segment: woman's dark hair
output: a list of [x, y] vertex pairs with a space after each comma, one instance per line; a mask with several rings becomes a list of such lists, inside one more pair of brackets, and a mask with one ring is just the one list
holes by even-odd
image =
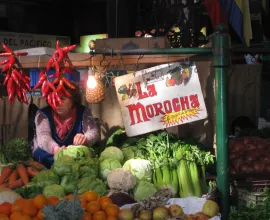
[[36, 132], [35, 119], [36, 112], [38, 111], [38, 107], [33, 103], [33, 98], [31, 95], [31, 99], [30, 104], [28, 108], [28, 141], [30, 145], [31, 146], [32, 146], [32, 142]]
[[[66, 86], [65, 85], [65, 90], [72, 96], [71, 98], [73, 105], [73, 106], [77, 107], [81, 105], [82, 101], [82, 99], [79, 86], [76, 84], [72, 82], [71, 83], [75, 88], [76, 89], [72, 89]], [[59, 85], [55, 85], [56, 87]], [[48, 105], [48, 102], [47, 103]]]
[[72, 97], [71, 98], [73, 105], [77, 107], [81, 105], [82, 99], [79, 86], [77, 84], [73, 83], [72, 84], [75, 88], [76, 89], [67, 88], [66, 86], [66, 90], [67, 90], [69, 94], [71, 94]]

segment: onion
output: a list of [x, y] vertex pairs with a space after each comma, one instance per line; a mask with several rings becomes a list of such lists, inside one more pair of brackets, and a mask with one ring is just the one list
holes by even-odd
[[257, 149], [262, 150], [260, 149], [264, 149], [266, 145], [262, 143], [260, 143], [257, 145]]
[[239, 157], [243, 156], [243, 153], [233, 152], [232, 152], [228, 155], [230, 156], [230, 160], [232, 160]]
[[245, 147], [244, 144], [238, 141], [236, 142], [235, 143], [232, 148], [231, 151], [232, 152], [244, 152], [245, 151]]
[[270, 165], [270, 158], [267, 156], [261, 156], [260, 159], [261, 163], [262, 161], [263, 163], [268, 165], [269, 163]]
[[258, 136], [250, 136], [250, 140], [257, 141], [262, 140], [262, 138]]
[[262, 151], [256, 150], [252, 150], [250, 151], [246, 151], [246, 154], [251, 154], [252, 155], [254, 159], [256, 159], [262, 155], [264, 153]]
[[251, 143], [247, 144], [245, 146], [246, 151], [247, 150], [255, 150], [256, 148], [256, 146]]
[[252, 165], [253, 165], [254, 169], [255, 172], [259, 172], [260, 173], [264, 171], [265, 165], [263, 162], [259, 161], [254, 161]]
[[239, 171], [245, 173], [249, 173], [253, 171], [253, 170], [249, 163], [246, 162], [242, 163], [239, 167]]
[[234, 139], [230, 139], [229, 142], [229, 150], [230, 152], [233, 148], [235, 144], [236, 140]]
[[232, 168], [230, 170], [231, 175], [232, 174], [236, 174], [237, 173], [236, 169]]
[[250, 137], [246, 136], [244, 137], [243, 138], [243, 144], [245, 145], [249, 143], [250, 143]]
[[270, 173], [270, 165], [266, 165], [264, 169], [265, 172]]
[[238, 169], [241, 164], [242, 162], [243, 164], [243, 157], [240, 157], [236, 158], [231, 161], [231, 165], [232, 165], [234, 169], [238, 170]]
[[256, 155], [255, 151], [248, 151], [245, 153], [244, 160], [245, 161], [250, 162], [256, 160], [258, 156]]
[[265, 140], [265, 145], [269, 145], [270, 147], [270, 139], [265, 139], [264, 142]]

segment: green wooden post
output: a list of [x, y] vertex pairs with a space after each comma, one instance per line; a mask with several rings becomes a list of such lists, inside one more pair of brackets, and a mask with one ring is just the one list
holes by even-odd
[[212, 40], [214, 60], [215, 75], [216, 89], [215, 93], [216, 99], [216, 132], [217, 154], [217, 185], [219, 190], [221, 194], [221, 209], [222, 219], [228, 220], [229, 215], [230, 211], [229, 192], [229, 161], [228, 144], [227, 121], [227, 96], [228, 71], [230, 58], [229, 47], [229, 35], [225, 32], [226, 28], [223, 24], [219, 24], [216, 28], [217, 33], [213, 36]]

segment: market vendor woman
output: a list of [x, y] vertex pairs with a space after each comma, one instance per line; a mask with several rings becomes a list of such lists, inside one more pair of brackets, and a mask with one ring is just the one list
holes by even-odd
[[62, 150], [63, 150], [70, 145], [83, 145], [90, 146], [96, 143], [100, 137], [98, 129], [90, 110], [81, 105], [81, 100], [80, 91], [78, 87], [69, 91], [73, 98], [61, 97], [63, 103], [58, 106], [57, 110], [53, 110], [50, 106], [44, 108], [37, 111], [35, 118], [35, 124], [36, 130], [33, 142], [33, 155], [35, 160], [49, 168], [51, 167], [54, 161], [54, 155], [58, 154]]

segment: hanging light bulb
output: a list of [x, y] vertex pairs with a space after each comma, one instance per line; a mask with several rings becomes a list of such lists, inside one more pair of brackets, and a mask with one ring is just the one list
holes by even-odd
[[93, 89], [96, 88], [97, 84], [97, 82], [93, 71], [91, 67], [89, 67], [88, 74], [87, 86], [89, 89]]

